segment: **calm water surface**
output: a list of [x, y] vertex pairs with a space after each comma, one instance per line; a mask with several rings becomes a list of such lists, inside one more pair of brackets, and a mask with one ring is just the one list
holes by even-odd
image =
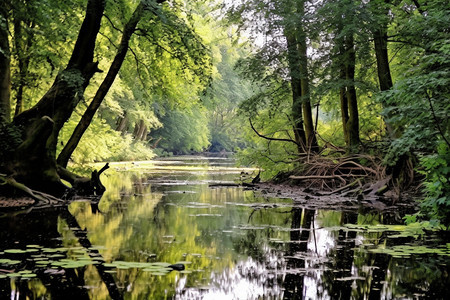
[[[242, 169], [235, 168], [229, 159], [190, 157], [179, 157], [152, 162], [115, 164], [102, 178], [108, 189], [98, 206], [85, 202], [75, 202], [65, 209], [32, 212], [28, 214], [4, 215], [0, 220], [0, 299], [69, 299], [135, 299], [430, 299], [445, 299], [450, 293], [449, 265], [450, 261], [450, 243], [435, 235], [429, 235], [415, 239], [410, 236], [420, 234], [420, 229], [406, 230], [397, 212], [380, 214], [372, 212], [313, 210], [297, 205], [290, 199], [268, 198], [257, 192], [235, 187], [209, 187], [210, 184], [239, 180]], [[171, 264], [182, 264], [185, 270], [172, 270]]]

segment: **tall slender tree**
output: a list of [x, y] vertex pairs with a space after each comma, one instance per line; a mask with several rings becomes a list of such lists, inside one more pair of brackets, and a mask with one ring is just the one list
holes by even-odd
[[[389, 91], [393, 86], [393, 82], [390, 69], [390, 65], [388, 53], [388, 36], [389, 14], [388, 6], [392, 0], [373, 0], [369, 3], [371, 4], [374, 17], [374, 21], [372, 26], [372, 30], [377, 67], [377, 72], [380, 90], [383, 91]], [[395, 132], [395, 129], [391, 123], [385, 121], [386, 129], [390, 138], [394, 138], [400, 134]], [[382, 103], [385, 108], [387, 103]]]
[[309, 151], [318, 152], [318, 146], [313, 124], [311, 104], [310, 87], [308, 67], [307, 47], [305, 25], [305, 1], [286, 1], [284, 5], [286, 12], [284, 16], [286, 22], [284, 32], [286, 38], [288, 53], [288, 58], [291, 81], [291, 86], [293, 98], [292, 112], [294, 123], [294, 130], [297, 143], [303, 146], [300, 152]]
[[11, 55], [9, 43], [8, 30], [8, 3], [3, 3], [0, 8], [0, 118], [4, 118], [0, 121], [9, 122], [11, 117], [10, 93], [11, 89], [11, 80], [10, 69]]
[[[119, 72], [129, 47], [130, 39], [136, 28], [136, 26], [141, 19], [146, 10], [150, 10], [154, 13], [156, 13], [157, 6], [145, 4], [145, 1], [140, 1], [134, 12], [124, 28], [119, 46], [116, 54], [107, 74], [81, 119], [67, 143], [57, 158], [57, 163], [62, 166], [66, 167], [70, 157], [80, 141], [82, 136], [89, 126], [94, 116], [104, 99]], [[166, 0], [159, 0], [156, 2], [161, 3]]]
[[348, 120], [346, 124], [347, 135], [348, 137], [347, 145], [349, 149], [353, 149], [358, 146], [360, 142], [359, 131], [359, 117], [357, 97], [355, 83], [355, 76], [356, 58], [354, 41], [353, 32], [349, 32], [344, 38], [344, 42], [345, 56], [344, 64], [346, 84], [346, 93], [348, 113]]

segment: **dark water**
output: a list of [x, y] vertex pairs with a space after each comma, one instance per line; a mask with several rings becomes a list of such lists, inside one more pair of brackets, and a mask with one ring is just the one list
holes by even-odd
[[[116, 164], [103, 180], [109, 189], [97, 207], [87, 202], [72, 203], [69, 208], [3, 216], [0, 220], [0, 299], [292, 299], [445, 299], [450, 293], [449, 263], [450, 259], [450, 244], [435, 234], [421, 235], [421, 228], [407, 228], [402, 225], [401, 217], [395, 212], [382, 214], [371, 212], [316, 210], [298, 206], [289, 199], [267, 198], [255, 192], [235, 187], [208, 187], [212, 183], [239, 180], [241, 169], [232, 168], [232, 162], [224, 159], [175, 158], [154, 163]], [[172, 270], [168, 264], [184, 264], [185, 270]]]

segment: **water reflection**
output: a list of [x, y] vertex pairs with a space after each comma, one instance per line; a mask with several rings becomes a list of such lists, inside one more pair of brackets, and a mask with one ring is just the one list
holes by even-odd
[[[378, 247], [389, 247], [399, 243], [416, 243], [411, 239], [395, 240], [387, 230], [369, 231], [356, 227], [362, 224], [394, 224], [399, 221], [395, 214], [383, 214], [314, 210], [298, 206], [289, 199], [266, 198], [255, 192], [238, 188], [211, 188], [207, 185], [212, 182], [228, 182], [238, 178], [241, 170], [232, 167], [227, 160], [177, 158], [177, 161], [166, 160], [157, 162], [115, 165], [117, 171], [104, 178], [108, 189], [98, 207], [88, 202], [73, 202], [68, 210], [46, 211], [0, 218], [0, 238], [4, 241], [0, 247], [0, 297], [37, 299], [42, 298], [60, 299], [69, 293], [78, 299], [335, 299], [443, 298], [449, 290], [448, 264], [450, 251], [444, 249], [440, 255], [411, 255], [407, 259], [370, 251]], [[185, 264], [186, 270], [159, 273], [147, 264], [158, 263]], [[446, 245], [443, 241], [427, 239], [420, 242]], [[36, 276], [28, 279], [19, 272], [29, 271]], [[37, 250], [14, 254], [11, 249]], [[8, 277], [13, 271], [19, 275]]]

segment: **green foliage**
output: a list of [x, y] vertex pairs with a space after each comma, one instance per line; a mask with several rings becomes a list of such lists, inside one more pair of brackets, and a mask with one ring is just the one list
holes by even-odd
[[81, 23], [82, 13], [85, 8], [85, 1], [32, 0], [28, 1], [11, 1], [10, 25], [12, 54], [11, 66], [12, 88], [11, 100], [15, 100], [22, 92], [24, 109], [31, 108], [43, 95], [50, 86], [54, 77], [64, 66], [70, 56], [77, 34], [73, 28], [78, 28]]
[[165, 115], [160, 116], [161, 123], [164, 124], [163, 127], [155, 130], [150, 133], [151, 138], [155, 141], [159, 140], [158, 147], [170, 152], [177, 154], [185, 154], [204, 151], [209, 145], [209, 131], [207, 126], [208, 122], [202, 108], [198, 106], [191, 107], [193, 108], [181, 110], [179, 109], [168, 110]]
[[242, 79], [233, 67], [238, 58], [243, 54], [241, 48], [233, 49], [229, 39], [228, 39], [212, 45], [212, 49], [215, 50], [214, 62], [217, 72], [213, 77], [213, 81], [208, 88], [205, 95], [201, 99], [207, 110], [207, 114], [209, 121], [208, 125], [210, 132], [210, 138], [211, 146], [208, 151], [216, 152], [224, 150], [231, 151], [240, 146], [242, 147], [244, 143], [242, 135], [243, 120], [237, 116], [237, 106], [251, 94], [250, 83]]
[[436, 154], [425, 156], [420, 159], [420, 164], [423, 169], [421, 173], [426, 176], [424, 184], [425, 185], [426, 197], [421, 202], [421, 214], [430, 219], [433, 224], [442, 224], [448, 228], [450, 225], [450, 184], [449, 180], [450, 176], [450, 150], [448, 145], [442, 142], [438, 147], [438, 151]]
[[[247, 142], [247, 147], [239, 151], [237, 155], [239, 163], [243, 165], [250, 166], [260, 167], [263, 171], [261, 175], [262, 179], [269, 179], [274, 177], [280, 172], [286, 172], [294, 169], [295, 165], [294, 161], [297, 156], [297, 146], [293, 143], [278, 141], [272, 141], [259, 137], [248, 125], [244, 127], [244, 132]], [[292, 139], [291, 132], [292, 126], [288, 118], [287, 119], [280, 109], [281, 113], [274, 114], [269, 110], [259, 111], [258, 118], [252, 118], [253, 125], [259, 133], [271, 138], [277, 138]]]
[[[450, 111], [450, 104], [448, 100], [450, 96], [450, 50], [448, 46], [448, 30], [446, 30], [450, 8], [447, 1], [437, 0], [422, 7], [426, 12], [404, 15], [404, 22], [400, 22], [395, 28], [404, 40], [403, 55], [395, 61], [401, 73], [391, 90], [378, 95], [379, 100], [389, 105], [384, 112], [384, 116], [390, 116], [389, 122], [396, 125], [398, 139], [394, 140], [387, 155], [386, 160], [392, 164], [405, 153], [410, 152], [436, 153], [437, 146], [444, 139], [449, 140], [450, 122], [448, 118]], [[399, 19], [403, 16], [399, 13]]]
[[[153, 152], [145, 142], [138, 141], [134, 141], [131, 134], [122, 135], [121, 132], [113, 130], [109, 124], [105, 120], [95, 117], [90, 126], [83, 136], [79, 145], [74, 152], [71, 158], [72, 162], [76, 164], [81, 164], [94, 162], [109, 161], [136, 160], [147, 160], [155, 156]], [[61, 143], [58, 147], [59, 152], [62, 148], [63, 144], [69, 137], [78, 122], [78, 118], [72, 118], [61, 132], [60, 137]]]

